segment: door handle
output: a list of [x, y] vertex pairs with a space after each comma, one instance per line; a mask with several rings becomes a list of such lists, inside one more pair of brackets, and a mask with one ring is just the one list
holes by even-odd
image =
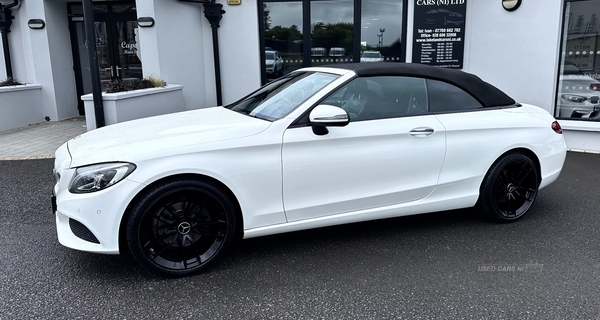
[[430, 128], [416, 128], [412, 130], [408, 133], [412, 136], [428, 136], [434, 133], [434, 129]]
[[116, 69], [117, 77], [120, 77], [120, 70], [124, 69], [118, 66], [116, 66], [115, 69]]

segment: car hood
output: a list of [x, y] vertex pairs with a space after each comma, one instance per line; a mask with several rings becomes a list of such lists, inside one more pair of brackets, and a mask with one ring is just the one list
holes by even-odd
[[204, 109], [175, 113], [167, 115], [152, 117], [111, 125], [85, 133], [73, 139], [68, 142], [68, 149], [72, 159], [71, 168], [89, 164], [113, 161], [134, 161], [141, 158], [150, 157], [155, 154], [177, 153], [176, 149], [184, 148], [180, 152], [198, 151], [202, 149], [194, 147], [209, 143], [242, 138], [260, 133], [270, 126], [271, 122], [243, 115], [220, 106]]

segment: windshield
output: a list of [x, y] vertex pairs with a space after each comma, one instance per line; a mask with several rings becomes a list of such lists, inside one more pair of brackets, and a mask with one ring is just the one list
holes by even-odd
[[243, 114], [266, 120], [272, 121], [280, 119], [287, 115], [298, 107], [302, 103], [338, 77], [337, 75], [318, 72], [295, 72], [285, 77], [274, 80], [249, 96], [237, 103], [227, 107], [232, 110]]
[[275, 54], [272, 52], [266, 52], [265, 55], [266, 59], [269, 60], [274, 60], [275, 58]]

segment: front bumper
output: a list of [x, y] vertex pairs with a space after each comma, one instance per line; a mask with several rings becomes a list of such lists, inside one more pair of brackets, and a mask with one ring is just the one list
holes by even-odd
[[600, 104], [596, 103], [596, 104], [586, 101], [579, 103], [569, 102], [562, 100], [558, 105], [559, 115], [557, 115], [561, 118], [595, 118], [600, 110]]
[[59, 183], [55, 188], [57, 209], [55, 213], [56, 217], [57, 231], [59, 242], [63, 245], [73, 249], [90, 252], [108, 254], [119, 254], [119, 234], [121, 222], [128, 205], [132, 199], [132, 195], [138, 193], [142, 185], [126, 179], [104, 190], [87, 194], [73, 194], [66, 190], [67, 186], [63, 186]]
[[128, 205], [132, 200], [134, 195], [138, 193], [144, 186], [139, 183], [125, 179], [110, 187], [100, 191], [84, 194], [73, 194], [68, 191], [68, 187], [75, 172], [75, 168], [70, 168], [70, 157], [65, 144], [57, 150], [54, 171], [57, 182], [52, 191], [53, 212], [55, 213], [58, 239], [61, 244], [70, 248], [83, 251], [107, 254], [119, 254], [119, 230], [121, 222]]

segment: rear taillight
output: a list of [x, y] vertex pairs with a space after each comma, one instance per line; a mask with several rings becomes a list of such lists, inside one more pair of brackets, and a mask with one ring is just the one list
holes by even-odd
[[596, 91], [600, 91], [600, 83], [593, 83], [595, 84], [591, 84], [589, 88], [591, 90]]
[[562, 129], [560, 125], [557, 121], [554, 121], [551, 126], [552, 129], [558, 134], [563, 134]]

